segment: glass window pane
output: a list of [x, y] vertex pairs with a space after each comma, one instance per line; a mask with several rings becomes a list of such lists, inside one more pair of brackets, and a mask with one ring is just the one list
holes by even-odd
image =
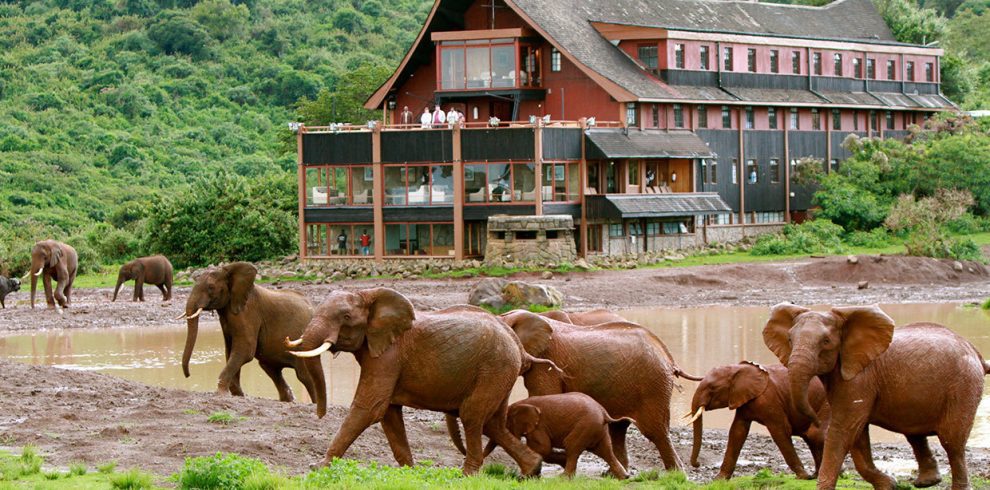
[[472, 203], [481, 203], [486, 202], [487, 188], [486, 169], [486, 165], [474, 164], [476, 165], [465, 165], [464, 175], [465, 187], [465, 202]]
[[546, 169], [545, 176], [547, 181], [544, 183], [552, 185], [552, 201], [562, 201], [566, 199], [566, 166], [563, 164], [545, 164]]
[[407, 205], [406, 193], [405, 167], [399, 166], [385, 166], [384, 172], [385, 205]]
[[444, 89], [461, 89], [465, 87], [464, 76], [464, 52], [463, 48], [457, 48], [455, 49], [442, 49], [441, 62], [442, 83], [441, 87]]
[[406, 224], [385, 224], [385, 251], [386, 255], [404, 255], [407, 249], [406, 236]]
[[326, 173], [327, 169], [324, 167], [319, 167], [315, 168], [307, 168], [305, 177], [306, 193], [306, 202], [307, 206], [326, 206], [329, 202], [328, 195], [328, 191], [326, 183]]
[[491, 84], [490, 47], [472, 47], [467, 49], [466, 58], [467, 88], [490, 88]]
[[512, 198], [510, 190], [510, 182], [511, 165], [506, 163], [499, 164], [488, 164], [488, 188], [490, 197], [489, 202], [511, 202]]
[[454, 252], [454, 229], [453, 224], [434, 224], [432, 228], [432, 246], [430, 255], [439, 256], [453, 256]]
[[430, 168], [431, 174], [431, 204], [453, 203], [453, 166], [449, 165], [435, 165]]
[[578, 163], [569, 163], [567, 166], [567, 175], [568, 187], [567, 200], [572, 201], [576, 201], [580, 199], [580, 172]]
[[329, 183], [329, 205], [343, 205], [347, 203], [347, 183], [346, 168], [342, 167], [331, 167], [328, 173]]
[[424, 205], [430, 202], [430, 166], [407, 166], [408, 178], [408, 205]]
[[333, 255], [354, 255], [356, 249], [355, 245], [357, 237], [354, 236], [350, 225], [335, 225], [330, 227], [330, 236], [333, 241]]
[[430, 241], [430, 224], [414, 224], [410, 223], [408, 225], [408, 236], [409, 250], [407, 255], [426, 255], [429, 253]]
[[307, 256], [328, 256], [327, 241], [327, 229], [326, 225], [320, 224], [311, 224], [307, 226], [306, 240], [307, 250]]
[[531, 163], [514, 164], [513, 171], [513, 201], [535, 202], [535, 164]]
[[515, 50], [513, 45], [506, 45], [504, 46], [494, 46], [491, 51], [492, 63], [493, 87], [515, 87]]
[[351, 203], [354, 205], [373, 205], [373, 170], [371, 166], [366, 166], [362, 167], [351, 167], [351, 184], [352, 190]]

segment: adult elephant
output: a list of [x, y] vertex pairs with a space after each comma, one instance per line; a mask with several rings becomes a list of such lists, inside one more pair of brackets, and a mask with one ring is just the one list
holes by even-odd
[[505, 425], [509, 393], [523, 365], [524, 357], [513, 334], [492, 314], [472, 308], [457, 307], [430, 313], [415, 313], [412, 304], [398, 292], [384, 287], [353, 292], [335, 291], [320, 305], [302, 337], [288, 344], [306, 350], [295, 355], [314, 358], [327, 351], [353, 353], [361, 369], [360, 378], [350, 410], [332, 441], [321, 466], [329, 464], [333, 458], [341, 457], [360, 434], [372, 424], [380, 421], [397, 463], [404, 465], [413, 464], [402, 416], [402, 406], [437, 411], [460, 417], [464, 425], [467, 454], [463, 467], [465, 475], [479, 471], [483, 458], [481, 437], [483, 433], [504, 447], [527, 476], [539, 468], [542, 458], [509, 433]]
[[[694, 380], [702, 379], [685, 374], [678, 366], [661, 340], [645, 328], [631, 322], [612, 322], [591, 326], [576, 326], [540, 316], [527, 311], [517, 310], [503, 315], [503, 320], [515, 331], [527, 352], [534, 357], [547, 359], [555, 363], [565, 374], [551, 370], [532, 369], [523, 376], [530, 397], [568, 392], [583, 392], [598, 401], [613, 418], [632, 418], [640, 430], [658, 449], [665, 468], [669, 470], [682, 469], [682, 464], [672, 445], [669, 434], [671, 395], [676, 377]], [[624, 467], [629, 468], [625, 441], [629, 422], [610, 424], [610, 434], [615, 454]]]
[[539, 314], [542, 316], [566, 323], [587, 326], [611, 322], [626, 322], [624, 318], [614, 313], [604, 309], [596, 309], [592, 310], [579, 312], [566, 312], [562, 310], [553, 310]]
[[116, 301], [119, 290], [124, 282], [131, 280], [135, 281], [134, 293], [132, 301], [144, 301], [143, 287], [145, 283], [156, 285], [163, 295], [163, 301], [169, 301], [172, 295], [173, 273], [173, 267], [169, 260], [161, 255], [142, 257], [131, 261], [120, 267], [112, 301]]
[[819, 312], [791, 304], [779, 304], [773, 308], [763, 333], [765, 343], [789, 369], [792, 401], [800, 412], [813, 419], [818, 419], [808, 400], [808, 387], [813, 377], [819, 377], [825, 386], [831, 414], [818, 481], [818, 489], [834, 489], [843, 460], [850, 450], [857, 472], [877, 489], [893, 489], [896, 482], [875, 467], [871, 452], [868, 425], [872, 424], [907, 436], [919, 463], [919, 474], [913, 485], [920, 487], [932, 486], [940, 481], [938, 469], [927, 442], [927, 436], [937, 435], [948, 456], [954, 489], [969, 488], [965, 448], [982, 394], [984, 378], [990, 367], [973, 345], [944, 326], [928, 323], [917, 323], [895, 330], [893, 321], [877, 306], [831, 308], [829, 312]]
[[[34, 308], [37, 278], [41, 275], [48, 307], [58, 309], [68, 307], [71, 303], [72, 284], [76, 276], [78, 264], [78, 256], [76, 250], [67, 244], [53, 240], [45, 240], [37, 242], [33, 247], [31, 254], [31, 307]], [[53, 278], [56, 282], [54, 292], [51, 283]]]
[[283, 339], [300, 335], [312, 318], [313, 310], [308, 300], [299, 293], [292, 291], [273, 291], [254, 284], [258, 269], [246, 262], [237, 262], [206, 272], [197, 278], [187, 300], [184, 314], [178, 318], [187, 320], [187, 336], [182, 359], [182, 368], [185, 376], [189, 377], [189, 362], [197, 338], [200, 314], [205, 310], [217, 312], [224, 338], [226, 364], [219, 376], [217, 392], [244, 396], [240, 383], [241, 366], [256, 358], [264, 371], [274, 382], [281, 401], [293, 402], [293, 393], [281, 374], [284, 368], [294, 369], [297, 377], [305, 387], [310, 397], [317, 405], [317, 415], [322, 418], [326, 410], [326, 388], [324, 375], [319, 359], [300, 359], [290, 354], [283, 343]]
[[[716, 367], [707, 373], [697, 387], [692, 398], [691, 409], [694, 433], [691, 460], [691, 465], [697, 468], [702, 438], [704, 412], [724, 408], [736, 411], [730, 428], [723, 461], [716, 479], [727, 479], [732, 477], [739, 455], [754, 421], [766, 427], [789, 467], [799, 479], [810, 479], [792, 443], [792, 436], [798, 436], [808, 445], [814, 459], [816, 474], [821, 458], [824, 442], [824, 429], [810, 418], [797, 411], [791, 401], [788, 373], [785, 366], [778, 365], [766, 367], [750, 361], [743, 361], [736, 364]], [[828, 409], [824, 388], [820, 381], [813, 379], [809, 387], [809, 402], [821, 420], [828, 417]]]

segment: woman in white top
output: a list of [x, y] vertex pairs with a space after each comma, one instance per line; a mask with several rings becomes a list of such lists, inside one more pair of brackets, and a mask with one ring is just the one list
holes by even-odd
[[432, 123], [433, 118], [428, 106], [425, 107], [421, 116], [421, 128], [430, 128]]

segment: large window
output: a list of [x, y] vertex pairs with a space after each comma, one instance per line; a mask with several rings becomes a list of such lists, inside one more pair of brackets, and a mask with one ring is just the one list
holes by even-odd
[[697, 105], [697, 128], [708, 128], [708, 119], [707, 106], [703, 105]]
[[[310, 257], [371, 255], [373, 251], [373, 223], [352, 223], [348, 224], [306, 224], [306, 254]], [[367, 251], [361, 244], [362, 235], [367, 235], [369, 244]]]
[[683, 110], [681, 104], [672, 104], [674, 128], [683, 128], [684, 126]]
[[895, 123], [894, 116], [892, 111], [885, 111], [885, 121], [886, 125], [885, 126], [887, 130], [895, 130]]
[[727, 129], [731, 129], [732, 126], [731, 121], [731, 114], [730, 110], [728, 106], [722, 106], [721, 110], [722, 128]]
[[[578, 163], [543, 163], [543, 183], [542, 199], [545, 201], [578, 201], [580, 198], [580, 172]], [[638, 167], [635, 175], [638, 180]]]
[[838, 109], [832, 109], [832, 130], [841, 130], [842, 128], [841, 111]]
[[797, 108], [790, 108], [790, 129], [796, 130], [800, 129], [799, 126], [799, 114]]
[[871, 58], [867, 58], [866, 68], [867, 74], [867, 78], [872, 79], [876, 79], [876, 72], [875, 59]]
[[753, 107], [745, 107], [745, 129], [753, 129], [755, 125], [755, 119]]
[[933, 63], [925, 63], [925, 82], [934, 82], [934, 67]]
[[373, 171], [371, 166], [352, 166], [342, 167], [320, 166], [318, 167], [306, 167], [304, 187], [306, 191], [306, 206], [313, 207], [354, 205], [352, 206], [369, 206], [373, 204]]
[[818, 76], [822, 75], [822, 58], [821, 53], [813, 53], [813, 73]]
[[470, 204], [522, 202], [536, 202], [535, 163], [487, 163], [485, 164], [465, 164], [464, 176], [465, 182], [465, 203]]
[[700, 70], [710, 70], [710, 49], [708, 45], [704, 45], [700, 47], [699, 55], [700, 57]]
[[819, 109], [815, 108], [811, 108], [811, 118], [812, 130], [821, 130], [821, 115]]
[[406, 205], [415, 206], [453, 204], [453, 165], [386, 165], [384, 169], [384, 177], [385, 205]]
[[800, 51], [792, 51], [791, 55], [792, 71], [793, 74], [799, 74], [801, 70], [800, 67]]
[[733, 71], [733, 47], [723, 47], [723, 71]]
[[[538, 85], [539, 76], [538, 50], [515, 39], [497, 39], [491, 40], [445, 41], [439, 46], [440, 70], [439, 90], [455, 90], [493, 88], [507, 88]], [[523, 65], [517, 67], [517, 54]]]
[[905, 65], [906, 75], [906, 80], [911, 82], [915, 81], [915, 63], [912, 61], [907, 61]]
[[757, 52], [755, 48], [748, 48], [747, 53], [747, 67], [749, 72], [755, 73], [757, 70]]
[[777, 111], [775, 107], [768, 107], [768, 123], [769, 129], [778, 129], [778, 124]]
[[894, 60], [888, 60], [886, 65], [887, 77], [888, 80], [894, 80], [896, 75], [896, 65]]
[[833, 57], [834, 67], [834, 75], [839, 77], [843, 76], [843, 63], [842, 54], [836, 52]]
[[862, 77], [862, 72], [861, 59], [855, 56], [852, 60], [853, 72], [853, 76], [858, 79]]
[[627, 126], [635, 126], [637, 123], [637, 107], [635, 103], [626, 103], [626, 122]]
[[684, 69], [685, 67], [684, 44], [675, 44], [674, 54], [675, 56], [675, 68]]
[[452, 223], [385, 223], [385, 254], [391, 256], [454, 256], [454, 227]]
[[647, 69], [658, 69], [658, 45], [644, 45], [638, 47], [638, 57]]
[[770, 51], [770, 73], [779, 73], [779, 50], [774, 49]]

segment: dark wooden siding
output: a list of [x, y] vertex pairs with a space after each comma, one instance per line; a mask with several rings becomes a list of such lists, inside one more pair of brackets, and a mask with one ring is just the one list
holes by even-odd
[[[826, 154], [826, 133], [822, 131], [794, 131], [789, 133], [790, 159], [798, 160], [808, 156], [822, 160], [824, 165], [828, 163], [824, 161]], [[791, 190], [796, 196], [791, 200], [791, 211], [801, 211], [811, 208], [811, 199], [816, 188], [796, 185], [791, 185]]]
[[386, 163], [421, 162], [453, 162], [452, 130], [412, 130], [410, 131], [383, 131], [381, 135], [382, 147], [382, 161]]
[[467, 161], [505, 161], [509, 160], [526, 161], [534, 160], [535, 141], [534, 130], [530, 128], [506, 128], [504, 129], [465, 130], [461, 132], [462, 144], [462, 160]]
[[660, 74], [662, 78], [670, 84], [675, 85], [712, 86], [717, 86], [718, 80], [718, 73], [714, 71], [671, 70], [662, 70]]
[[383, 208], [383, 216], [384, 222], [453, 222], [453, 206], [427, 206], [405, 207], [397, 207], [387, 206]]
[[732, 158], [738, 158], [738, 132], [734, 130], [708, 130], [700, 129], [695, 131], [708, 145], [718, 155], [716, 168], [717, 174], [717, 184], [705, 184], [701, 182], [701, 172], [696, 173], [699, 177], [696, 183], [696, 190], [700, 192], [717, 192], [720, 196], [735, 212], [739, 212], [739, 192], [738, 185], [732, 184]]
[[303, 163], [307, 165], [332, 164], [364, 164], [372, 162], [372, 134], [368, 132], [344, 132], [340, 133], [303, 134]]
[[[782, 211], [785, 209], [785, 183], [784, 176], [787, 159], [784, 153], [783, 131], [751, 131], [744, 132], [744, 148], [745, 156], [741, 175], [745, 181], [746, 212]], [[757, 183], [749, 184], [749, 172], [745, 160], [754, 159], [757, 165]], [[777, 159], [779, 163], [779, 182], [771, 184], [770, 167], [770, 159]]]
[[580, 204], [574, 203], [545, 203], [543, 205], [543, 211], [544, 215], [569, 215], [576, 219], [575, 223], [580, 219], [581, 213], [581, 208]]
[[365, 208], [334, 207], [336, 208], [308, 208], [304, 210], [304, 219], [305, 223], [369, 223], [373, 222], [373, 208]]
[[486, 220], [491, 215], [501, 214], [517, 216], [535, 215], [535, 206], [521, 205], [486, 205], [482, 206], [464, 206], [464, 220]]
[[859, 79], [832, 77], [813, 77], [812, 88], [816, 90], [828, 92], [863, 92], [865, 89], [865, 84], [863, 80]]
[[582, 131], [578, 128], [544, 128], [542, 132], [543, 144], [543, 160], [580, 160], [581, 156], [581, 145]]

